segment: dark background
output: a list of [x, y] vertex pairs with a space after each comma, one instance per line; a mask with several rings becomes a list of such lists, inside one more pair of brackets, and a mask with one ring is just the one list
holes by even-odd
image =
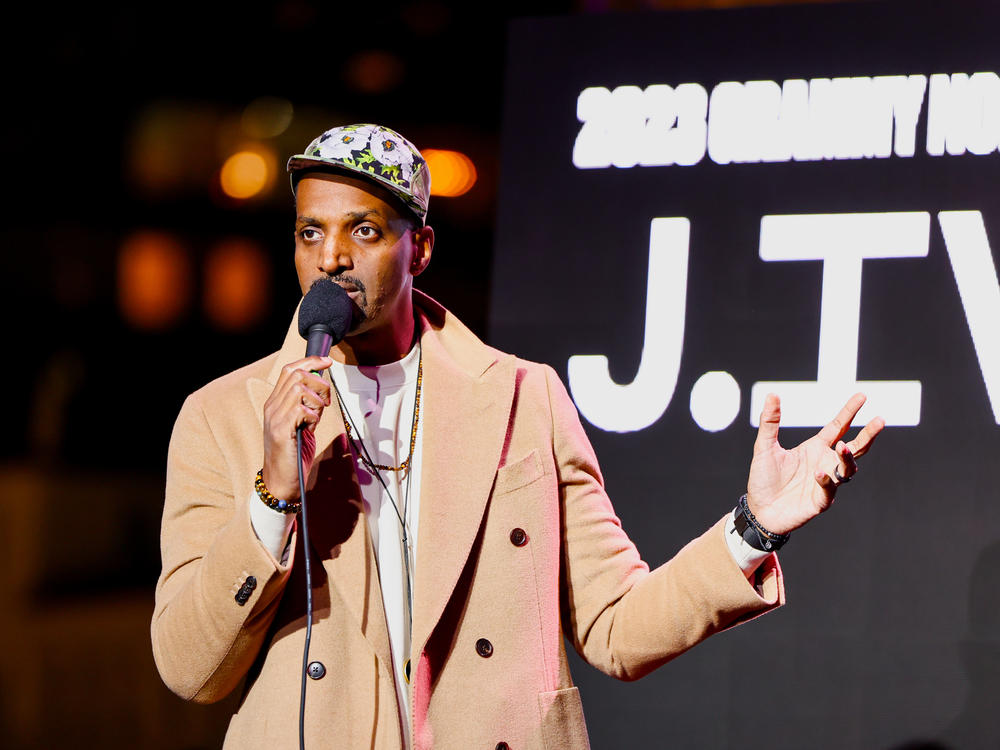
[[[570, 353], [607, 353], [619, 380], [630, 380], [639, 350], [649, 218], [687, 215], [692, 221], [687, 326], [681, 376], [668, 413], [648, 430], [621, 437], [590, 431], [623, 522], [650, 563], [655, 565], [730, 507], [744, 480], [752, 437], [745, 411], [725, 432], [704, 433], [684, 409], [692, 383], [706, 369], [730, 370], [747, 395], [752, 381], [812, 376], [818, 327], [819, 264], [762, 264], [756, 257], [760, 215], [815, 211], [980, 209], [990, 230], [1000, 218], [992, 203], [997, 157], [919, 158], [906, 161], [576, 171], [568, 158], [576, 130], [575, 98], [582, 86], [799, 77], [997, 70], [989, 39], [997, 17], [932, 14], [929, 4], [892, 26], [855, 22], [884, 12], [871, 3], [678, 13], [676, 9], [761, 4], [736, 0], [517, 2], [491, 7], [428, 0], [363, 6], [286, 0], [245, 5], [151, 3], [125, 8], [49, 5], [11, 10], [5, 24], [2, 153], [8, 181], [2, 236], [7, 326], [0, 539], [0, 638], [0, 745], [13, 748], [98, 747], [201, 748], [220, 745], [227, 708], [185, 705], [162, 687], [152, 662], [147, 631], [156, 576], [164, 459], [172, 422], [185, 395], [208, 380], [276, 349], [299, 295], [291, 257], [292, 202], [279, 165], [331, 125], [371, 120], [398, 129], [420, 147], [460, 149], [475, 162], [480, 179], [464, 197], [432, 199], [431, 216], [438, 238], [433, 265], [420, 284], [493, 344], [564, 369]], [[708, 643], [640, 683], [624, 686], [577, 665], [594, 747], [737, 747], [764, 737], [777, 747], [893, 747], [922, 737], [955, 748], [1000, 746], [992, 708], [999, 668], [997, 595], [1000, 546], [991, 468], [998, 440], [936, 220], [928, 259], [865, 262], [859, 375], [922, 379], [924, 418], [919, 429], [890, 429], [835, 513], [799, 534], [782, 555], [791, 603], [784, 610]], [[275, 156], [278, 170], [262, 193], [241, 202], [222, 195], [217, 176], [225, 158], [251, 141]], [[256, 314], [229, 324], [216, 316], [218, 249], [237, 240], [256, 261], [221, 273], [240, 280]], [[174, 247], [169, 272], [140, 287], [125, 281], [126, 250], [150, 231]], [[287, 129], [267, 138], [247, 132], [244, 113], [262, 96], [280, 98], [295, 110]], [[595, 285], [616, 302], [601, 324], [582, 333], [576, 320]], [[526, 128], [552, 155], [529, 168], [509, 155]], [[136, 294], [161, 306], [158, 323], [136, 317], [126, 301]], [[597, 245], [616, 249], [613, 260], [586, 260]], [[548, 18], [507, 32], [510, 18]], [[530, 335], [524, 324], [533, 309], [543, 315]]]
[[[929, 256], [863, 262], [858, 379], [923, 381], [922, 416], [918, 427], [889, 427], [865, 460], [857, 482], [840, 490], [834, 511], [797, 533], [781, 554], [789, 600], [785, 609], [705, 643], [637, 684], [618, 684], [575, 662], [594, 747], [793, 748], [1000, 748], [1000, 728], [994, 708], [998, 692], [1000, 512], [992, 476], [1000, 441], [936, 215], [941, 210], [979, 210], [984, 216], [995, 265], [1000, 257], [999, 155], [928, 157], [922, 115], [914, 158], [718, 165], [707, 156], [695, 166], [575, 169], [576, 97], [587, 86], [700, 83], [709, 91], [720, 81], [994, 71], [1000, 64], [994, 37], [998, 12], [937, 3], [897, 3], [744, 10], [721, 13], [529, 20], [512, 25], [506, 99], [490, 339], [498, 347], [550, 363], [565, 379], [570, 355], [606, 354], [617, 383], [632, 381], [642, 348], [650, 219], [683, 215], [691, 220], [685, 338], [679, 380], [666, 414], [644, 431], [616, 434], [586, 424], [622, 523], [651, 565], [657, 565], [733, 506], [744, 486], [754, 436], [749, 413], [750, 385], [760, 380], [816, 380], [822, 263], [765, 263], [758, 256], [761, 217], [770, 214], [924, 211], [932, 213]], [[692, 421], [687, 402], [694, 382], [708, 369], [732, 372], [743, 393], [740, 414], [728, 429], [705, 432]], [[814, 430], [785, 429], [781, 438], [786, 447], [807, 438]]]

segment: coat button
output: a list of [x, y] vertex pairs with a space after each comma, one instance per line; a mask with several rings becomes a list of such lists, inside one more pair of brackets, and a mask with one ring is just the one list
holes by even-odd
[[509, 746], [508, 743], [504, 742], [500, 742], [496, 744], [495, 750], [509, 750]]
[[326, 672], [325, 666], [320, 661], [312, 661], [307, 668], [307, 672], [309, 677], [314, 680], [318, 680], [325, 676]]
[[510, 533], [510, 541], [514, 546], [521, 547], [527, 543], [527, 534], [522, 528], [515, 528]]
[[255, 576], [248, 576], [245, 580], [243, 584], [237, 592], [235, 596], [235, 600], [240, 606], [244, 606], [257, 586], [257, 582]]
[[479, 638], [476, 643], [476, 650], [479, 655], [484, 658], [488, 658], [492, 656], [493, 652], [493, 647], [490, 641], [484, 638]]

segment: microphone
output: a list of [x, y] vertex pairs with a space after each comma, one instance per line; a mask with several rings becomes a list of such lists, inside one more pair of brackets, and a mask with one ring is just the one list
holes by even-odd
[[353, 316], [353, 303], [347, 293], [337, 283], [322, 280], [313, 284], [303, 299], [299, 310], [298, 325], [299, 333], [307, 341], [306, 356], [328, 356], [330, 348], [339, 342], [345, 336], [351, 325]]

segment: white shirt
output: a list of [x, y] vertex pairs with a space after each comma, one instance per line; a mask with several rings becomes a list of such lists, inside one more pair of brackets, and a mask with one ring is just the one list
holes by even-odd
[[[357, 474], [362, 493], [367, 522], [376, 558], [390, 642], [405, 747], [409, 747], [410, 693], [404, 667], [410, 657], [412, 573], [416, 558], [420, 493], [422, 426], [418, 420], [416, 437], [410, 469], [402, 471], [379, 471], [383, 484], [358, 457], [362, 444], [367, 450], [372, 463], [387, 466], [399, 466], [408, 458], [410, 451], [420, 349], [418, 345], [400, 361], [376, 367], [358, 367], [335, 364], [330, 372], [343, 400], [352, 429]], [[405, 520], [409, 561], [404, 558], [402, 525]]]

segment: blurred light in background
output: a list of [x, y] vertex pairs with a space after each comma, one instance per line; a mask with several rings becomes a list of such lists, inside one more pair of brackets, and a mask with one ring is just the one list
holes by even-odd
[[260, 139], [272, 138], [284, 133], [292, 122], [294, 111], [293, 105], [286, 99], [276, 97], [264, 96], [253, 100], [244, 110], [241, 120], [242, 131], [251, 138]]
[[354, 90], [362, 93], [371, 94], [385, 93], [396, 87], [402, 82], [405, 72], [405, 66], [402, 60], [393, 54], [382, 50], [368, 50], [356, 54], [346, 61], [344, 77], [347, 83]]
[[270, 309], [271, 268], [265, 253], [258, 243], [246, 238], [234, 238], [220, 242], [211, 249], [205, 261], [203, 306], [207, 316], [216, 327], [229, 331], [245, 330], [259, 322]]
[[456, 151], [446, 150], [426, 149], [421, 152], [427, 162], [431, 177], [431, 194], [446, 197], [456, 197], [467, 193], [476, 182], [477, 174], [474, 164], [466, 155]]
[[191, 263], [187, 251], [175, 237], [165, 232], [147, 230], [137, 232], [126, 238], [119, 252], [117, 275], [118, 304], [123, 316], [133, 327], [147, 329], [163, 329], [177, 322], [188, 306], [192, 291]]
[[273, 183], [276, 170], [277, 159], [272, 149], [259, 145], [251, 149], [244, 149], [228, 157], [221, 168], [219, 179], [223, 192], [230, 197], [242, 200], [250, 198], [260, 193]]
[[137, 118], [133, 125], [128, 144], [128, 171], [132, 183], [146, 194], [159, 198], [178, 193], [202, 191], [216, 163], [215, 137], [221, 118], [218, 111], [190, 103], [161, 101], [151, 103]]

